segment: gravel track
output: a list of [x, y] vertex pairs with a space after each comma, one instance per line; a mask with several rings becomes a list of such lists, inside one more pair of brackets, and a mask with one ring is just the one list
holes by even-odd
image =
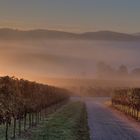
[[112, 112], [111, 109], [110, 109], [104, 105], [105, 98], [94, 98], [96, 99], [90, 98], [89, 98], [82, 99], [85, 101], [87, 108], [88, 118], [88, 122], [90, 130], [90, 134], [91, 140], [140, 140], [140, 133], [133, 128], [129, 123], [119, 117]]

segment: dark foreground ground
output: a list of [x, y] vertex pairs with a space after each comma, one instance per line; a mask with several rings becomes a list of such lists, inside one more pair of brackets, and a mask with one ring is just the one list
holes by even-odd
[[90, 134], [91, 140], [140, 140], [140, 130], [136, 129], [130, 125], [129, 121], [121, 118], [121, 117], [117, 115], [109, 108], [104, 104], [107, 99], [108, 101], [108, 98], [84, 98], [82, 99], [86, 104], [88, 116], [88, 122], [90, 130]]

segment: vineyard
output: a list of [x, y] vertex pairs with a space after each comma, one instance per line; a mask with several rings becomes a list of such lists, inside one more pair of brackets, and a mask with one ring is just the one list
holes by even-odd
[[138, 88], [134, 88], [130, 89], [119, 89], [114, 91], [114, 94], [112, 98], [112, 105], [116, 108], [120, 110], [126, 114], [129, 115], [139, 121], [140, 119], [140, 89]]
[[19, 137], [21, 134], [21, 130], [26, 130], [38, 124], [39, 122], [47, 111], [49, 107], [61, 103], [69, 98], [69, 93], [67, 90], [55, 87], [28, 81], [29, 80], [18, 79], [13, 77], [9, 77], [8, 76], [4, 77], [1, 77], [0, 80], [0, 129], [4, 127], [5, 139], [7, 140], [13, 138], [14, 138], [18, 135]]

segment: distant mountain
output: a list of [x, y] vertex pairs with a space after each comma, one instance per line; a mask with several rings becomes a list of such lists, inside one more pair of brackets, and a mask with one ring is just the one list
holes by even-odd
[[136, 36], [131, 34], [121, 33], [109, 31], [100, 31], [96, 32], [89, 32], [81, 34], [82, 37], [87, 39], [98, 40], [108, 40], [123, 41], [140, 41], [140, 36]]
[[121, 33], [109, 31], [105, 31], [91, 32], [82, 33], [80, 34], [76, 33], [62, 32], [64, 31], [48, 30], [41, 29], [33, 30], [29, 30], [25, 31], [21, 30], [17, 30], [6, 28], [1, 28], [0, 31], [0, 40], [28, 40], [32, 39], [35, 40], [44, 39], [42, 40], [51, 39], [74, 39], [91, 40], [98, 40], [115, 41], [140, 41], [140, 35], [136, 35], [132, 34]]
[[0, 30], [0, 39], [17, 39], [15, 40], [20, 39], [60, 39], [75, 38], [76, 34], [72, 33], [58, 31], [52, 30], [42, 30], [44, 29], [31, 30], [25, 31], [21, 30], [17, 30], [5, 28], [1, 29]]
[[140, 32], [136, 33], [135, 33], [132, 35], [139, 36], [140, 36]]

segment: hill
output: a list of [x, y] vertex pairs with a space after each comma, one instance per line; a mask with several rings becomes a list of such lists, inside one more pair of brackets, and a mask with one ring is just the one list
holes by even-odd
[[36, 40], [57, 39], [74, 39], [91, 40], [98, 40], [115, 41], [140, 41], [140, 35], [137, 35], [137, 36], [133, 34], [120, 33], [116, 32], [108, 31], [88, 32], [79, 34], [77, 33], [73, 33], [60, 31], [52, 30], [46, 30], [42, 29], [30, 30], [22, 31], [24, 30], [18, 30], [7, 28], [1, 28], [0, 31], [0, 40], [31, 40], [31, 39], [35, 40], [38, 39]]

